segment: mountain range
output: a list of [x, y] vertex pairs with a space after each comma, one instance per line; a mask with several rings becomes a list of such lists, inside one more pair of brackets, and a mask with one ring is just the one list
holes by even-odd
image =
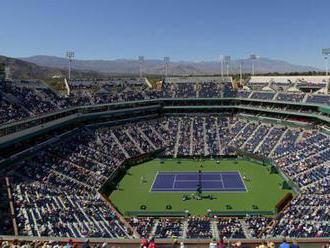
[[[52, 56], [44, 56], [42, 55], [24, 58], [11, 58], [0, 55], [0, 64], [9, 65], [11, 77], [15, 79], [47, 79], [55, 77], [60, 78], [67, 76], [68, 61], [64, 58]], [[72, 64], [72, 78], [102, 78], [110, 76], [133, 75], [137, 75], [139, 71], [139, 64], [138, 60], [120, 59], [115, 60], [74, 60]], [[169, 75], [211, 75], [220, 74], [221, 70], [220, 63], [215, 61], [193, 62], [182, 61], [178, 62], [171, 62], [169, 65]], [[269, 73], [290, 73], [295, 72], [300, 73], [313, 71], [320, 72], [320, 69], [315, 67], [296, 65], [283, 61], [265, 58], [260, 58], [255, 61], [255, 71], [262, 74]], [[160, 60], [145, 60], [143, 66], [144, 74], [155, 75], [162, 75], [164, 72], [164, 63]], [[250, 73], [252, 65], [250, 60], [232, 60], [229, 66], [230, 73], [238, 73], [240, 64], [242, 63], [242, 69], [243, 73]], [[226, 65], [224, 65], [224, 72], [226, 75]]]
[[[10, 77], [14, 79], [48, 79], [53, 77], [64, 78], [67, 74], [67, 70], [62, 68], [54, 67], [50, 67], [38, 65], [34, 63], [28, 62], [20, 59], [12, 58], [0, 55], [0, 63], [9, 66], [10, 70]], [[79, 70], [72, 70], [72, 76], [78, 78], [96, 78], [102, 76], [102, 74], [88, 70], [83, 71]]]
[[[91, 71], [106, 74], [138, 74], [139, 70], [139, 61], [131, 59], [118, 59], [114, 60], [75, 60], [71, 63], [74, 70], [85, 71]], [[198, 62], [181, 61], [177, 62], [169, 62], [169, 75], [201, 75], [220, 74], [221, 70], [220, 63], [215, 61], [204, 61]], [[319, 71], [321, 70], [315, 67], [291, 64], [285, 61], [277, 60], [266, 58], [258, 58], [255, 62], [255, 73], [285, 73], [296, 72]], [[25, 58], [20, 58], [21, 60], [50, 68], [67, 69], [68, 65], [67, 59], [59, 57], [39, 55]], [[143, 72], [146, 74], [158, 75], [164, 73], [164, 62], [161, 60], [145, 60], [143, 64]], [[252, 64], [251, 60], [244, 59], [242, 60], [232, 60], [229, 65], [229, 73], [239, 73], [240, 64], [242, 63], [242, 69], [243, 73], [251, 73]], [[224, 64], [224, 73], [226, 73], [227, 66]]]

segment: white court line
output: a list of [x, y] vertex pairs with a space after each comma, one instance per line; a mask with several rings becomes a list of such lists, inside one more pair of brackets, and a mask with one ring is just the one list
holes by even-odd
[[[220, 190], [207, 190], [203, 192], [206, 193], [213, 193], [226, 194], [230, 193], [234, 194], [239, 193], [248, 193], [245, 191], [232, 191], [228, 190], [230, 191]], [[195, 192], [197, 191], [195, 189], [191, 190], [183, 189], [182, 190], [180, 189], [175, 191], [171, 191], [171, 189], [167, 190], [169, 191], [154, 191], [152, 192], [161, 193], [188, 193], [186, 194], [190, 193]]]
[[157, 177], [158, 177], [159, 173], [159, 171], [157, 171], [156, 176], [155, 176], [152, 184], [149, 190], [149, 192], [152, 192], [152, 189]]
[[177, 174], [176, 173], [173, 181], [172, 188], [173, 189], [174, 189], [176, 181]]
[[242, 177], [240, 173], [239, 172], [240, 177], [246, 191], [247, 193], [248, 191], [248, 190]]
[[[216, 190], [220, 189], [220, 190], [222, 189], [227, 190], [231, 190], [242, 189], [240, 190], [244, 191], [244, 188], [238, 187], [232, 187], [230, 188], [203, 188], [206, 189], [211, 189]], [[190, 189], [195, 189], [196, 191], [196, 188], [175, 188], [175, 190]], [[163, 191], [163, 189], [165, 190], [169, 189], [167, 190], [172, 190], [172, 188], [161, 188]]]
[[[199, 179], [184, 180], [179, 180], [181, 179], [175, 181], [178, 182], [192, 182], [196, 181], [199, 182]], [[212, 179], [208, 180], [202, 179], [202, 182], [211, 182], [215, 181], [216, 182], [220, 182], [220, 179], [214, 180]]]
[[[216, 188], [212, 188], [212, 190], [209, 190], [208, 188], [204, 189], [208, 192], [221, 192], [234, 193], [239, 192], [237, 193], [247, 192], [242, 188], [228, 188], [224, 189]], [[175, 191], [172, 190], [172, 188], [162, 188], [161, 190], [157, 190], [154, 192], [163, 192], [167, 193], [172, 192], [184, 192], [188, 190], [190, 191], [188, 192], [195, 191], [196, 191], [196, 188], [175, 188]], [[241, 189], [241, 191], [237, 191], [236, 189]], [[234, 191], [229, 191], [231, 190], [236, 190]]]
[[220, 173], [220, 175], [222, 187], [224, 190], [225, 186], [224, 188], [224, 183], [222, 173]]
[[[175, 173], [182, 174], [198, 174], [198, 171], [161, 171], [158, 173], [162, 174], [166, 174], [168, 173], [172, 175]], [[240, 173], [240, 171], [239, 170], [236, 170], [232, 171], [206, 171], [208, 172], [202, 171], [202, 174], [215, 174], [219, 173], [226, 174], [236, 173]]]

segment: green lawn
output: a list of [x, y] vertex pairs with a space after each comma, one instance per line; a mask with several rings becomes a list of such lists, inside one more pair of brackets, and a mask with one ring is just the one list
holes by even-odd
[[[194, 215], [205, 215], [208, 209], [215, 211], [228, 211], [225, 206], [228, 204], [232, 206], [232, 211], [253, 211], [252, 205], [258, 206], [258, 210], [265, 211], [274, 210], [275, 204], [289, 191], [280, 189], [284, 178], [277, 174], [270, 174], [267, 167], [254, 162], [243, 160], [221, 160], [220, 165], [213, 160], [203, 161], [203, 171], [239, 171], [243, 177], [244, 175], [250, 180], [245, 182], [248, 192], [219, 193], [210, 193], [217, 199], [211, 200], [207, 199], [182, 201], [183, 192], [150, 192], [152, 185], [158, 171], [192, 171], [197, 172], [200, 168], [200, 163], [192, 160], [181, 160], [181, 164], [177, 164], [177, 160], [166, 160], [163, 164], [157, 159], [130, 168], [127, 175], [121, 181], [119, 185], [119, 190], [113, 191], [109, 196], [114, 204], [124, 215], [126, 211], [139, 211], [141, 205], [146, 205], [148, 211], [161, 211], [166, 210], [166, 205], [170, 204], [173, 211], [182, 211], [187, 210]], [[146, 177], [146, 183], [141, 183], [141, 176]]]

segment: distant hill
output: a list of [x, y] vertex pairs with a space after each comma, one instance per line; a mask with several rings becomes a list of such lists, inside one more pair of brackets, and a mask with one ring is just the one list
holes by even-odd
[[[109, 74], [138, 74], [139, 68], [139, 64], [137, 60], [121, 59], [114, 60], [74, 60], [72, 67], [74, 69], [84, 71], [92, 71]], [[195, 62], [179, 61], [181, 62], [171, 62], [169, 68], [169, 73], [173, 75], [187, 75], [220, 74], [220, 63], [215, 61]], [[260, 58], [255, 61], [255, 69], [256, 73], [272, 73], [276, 72], [281, 73], [314, 71], [318, 71], [321, 69], [314, 67], [291, 64], [285, 61], [277, 60], [266, 58]], [[41, 66], [45, 66], [53, 68], [59, 68], [63, 69], [67, 67], [67, 59], [53, 56], [46, 56], [40, 55], [21, 59], [25, 61], [34, 63]], [[144, 72], [147, 74], [163, 74], [164, 68], [162, 60], [146, 60], [144, 63]], [[230, 73], [238, 73], [240, 62], [244, 63], [242, 67], [244, 73], [251, 72], [251, 61], [246, 59], [244, 60], [232, 60], [230, 64]], [[226, 66], [223, 71], [226, 73]]]
[[[64, 78], [67, 74], [67, 60], [63, 58], [51, 56], [36, 56], [18, 59], [2, 56], [0, 54], [0, 64], [5, 64], [10, 66], [11, 77], [15, 79], [48, 79], [54, 77], [59, 77]], [[120, 60], [74, 60], [72, 68], [73, 68], [72, 75], [75, 78], [100, 78], [109, 76], [109, 74], [114, 75], [121, 75], [138, 74], [139, 64], [136, 60], [130, 60], [122, 59]], [[220, 74], [220, 64], [217, 62], [184, 62], [171, 62], [169, 68], [170, 75], [197, 75]], [[283, 73], [297, 72], [320, 71], [318, 68], [306, 66], [295, 65], [282, 61], [263, 58], [259, 58], [255, 64], [256, 73], [272, 73], [276, 72]], [[158, 75], [163, 74], [164, 67], [162, 60], [146, 60], [144, 64], [144, 71], [148, 74]], [[239, 73], [239, 65], [241, 61], [237, 60], [232, 60], [230, 67], [230, 72]], [[251, 72], [251, 62], [248, 60], [242, 60], [243, 66], [243, 72]], [[226, 68], [223, 69], [226, 73]]]
[[[13, 58], [2, 56], [0, 54], [0, 64], [9, 65], [11, 77], [14, 79], [48, 79], [53, 77], [57, 77], [64, 78], [67, 74], [67, 70], [65, 70], [61, 67], [51, 67], [39, 65], [32, 62], [24, 61], [20, 59]], [[98, 72], [94, 72], [89, 70], [85, 71], [73, 70], [72, 75], [75, 77], [101, 77], [104, 75]]]

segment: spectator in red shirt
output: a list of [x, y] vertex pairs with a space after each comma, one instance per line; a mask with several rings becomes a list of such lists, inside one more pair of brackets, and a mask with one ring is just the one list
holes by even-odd
[[226, 246], [224, 241], [222, 237], [221, 237], [219, 242], [218, 245], [219, 248], [225, 248]]
[[155, 237], [152, 237], [149, 242], [149, 248], [157, 248], [154, 238]]
[[140, 245], [141, 243], [141, 248], [148, 248], [149, 244], [148, 240], [146, 238], [142, 238], [141, 242]]

